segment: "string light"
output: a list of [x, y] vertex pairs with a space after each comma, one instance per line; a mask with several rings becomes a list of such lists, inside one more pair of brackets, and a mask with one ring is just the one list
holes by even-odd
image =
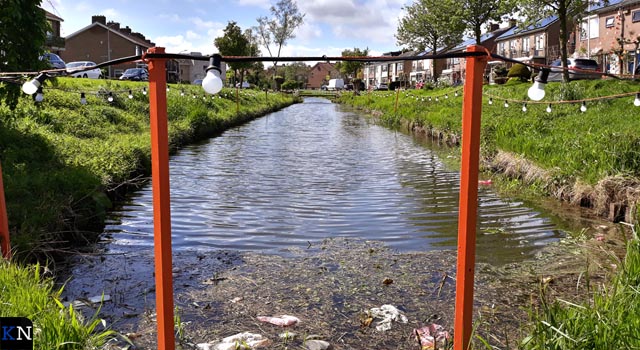
[[143, 87], [143, 92], [142, 90], [143, 95], [147, 95], [147, 92], [146, 87]]
[[586, 101], [582, 101], [582, 103], [580, 107], [580, 111], [584, 113], [585, 112], [587, 111]]
[[509, 106], [508, 102], [505, 100], [504, 105], [505, 108], [508, 108]]
[[490, 97], [488, 103], [490, 105], [494, 104], [493, 103], [493, 101], [492, 97]]
[[458, 93], [456, 90], [454, 93], [454, 97], [458, 97]]
[[184, 89], [182, 89], [180, 94], [181, 96], [185, 96]]
[[45, 73], [41, 73], [33, 79], [24, 83], [22, 86], [22, 89], [25, 94], [32, 95], [38, 92], [38, 90], [44, 82], [48, 77]]
[[549, 103], [546, 109], [546, 112], [549, 113], [553, 112], [552, 111], [551, 103], [550, 105]]
[[435, 102], [439, 102], [439, 99], [436, 95], [435, 100]]
[[640, 107], [640, 93], [637, 93], [635, 98], [634, 101], [634, 106], [639, 107]]
[[526, 103], [523, 103], [522, 107], [522, 111], [525, 112], [527, 112], [527, 108]]
[[129, 90], [128, 94], [128, 98], [130, 99], [134, 99], [133, 98], [132, 90]]
[[543, 68], [538, 76], [536, 76], [534, 83], [528, 90], [528, 96], [531, 100], [538, 101], [542, 100], [545, 95], [545, 88], [550, 70], [546, 68]]
[[83, 91], [80, 95], [80, 102], [82, 105], [86, 105], [87, 103], [86, 97], [84, 92]]
[[445, 99], [448, 99], [449, 98], [448, 94], [445, 94]]
[[221, 71], [220, 64], [221, 60], [221, 56], [218, 54], [214, 54], [210, 59], [210, 64], [206, 70], [206, 75], [202, 82], [202, 86], [205, 91], [210, 94], [215, 94], [221, 91], [223, 83], [220, 77]]
[[168, 84], [166, 87], [166, 91], [169, 92], [170, 90], [170, 88]]
[[107, 100], [109, 102], [113, 102], [114, 100], [113, 93], [111, 92], [109, 92]]
[[432, 97], [430, 95], [428, 98], [429, 103], [430, 102], [432, 101]]
[[42, 86], [41, 86], [37, 88], [37, 93], [35, 97], [35, 102], [39, 103], [43, 101], [44, 98]]

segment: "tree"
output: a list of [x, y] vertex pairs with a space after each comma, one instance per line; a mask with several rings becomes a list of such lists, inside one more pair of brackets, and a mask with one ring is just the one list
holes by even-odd
[[482, 26], [487, 24], [491, 21], [501, 22], [503, 16], [510, 14], [513, 10], [515, 5], [515, 0], [464, 0], [458, 3], [461, 5], [460, 17], [458, 18], [465, 26], [467, 31], [472, 33], [478, 45], [481, 45]]
[[[277, 46], [277, 57], [280, 57], [282, 47], [286, 44], [289, 39], [295, 38], [294, 32], [303, 22], [305, 14], [300, 13], [295, 0], [279, 0], [276, 5], [271, 7], [272, 19], [265, 16], [257, 18], [258, 25], [255, 29], [260, 42], [268, 51], [270, 57], [274, 57], [271, 48], [271, 43]], [[275, 66], [277, 61], [273, 61]]]
[[[46, 34], [50, 27], [46, 19], [44, 10], [40, 8], [41, 0], [1, 0], [0, 23], [0, 72], [13, 72], [36, 71], [45, 68], [45, 64], [38, 59], [44, 51]], [[20, 85], [18, 84], [0, 82], [0, 101], [4, 101], [11, 109], [15, 109], [20, 92]]]
[[570, 33], [574, 23], [580, 23], [584, 17], [590, 5], [598, 3], [606, 5], [608, 0], [601, 1], [587, 0], [521, 0], [521, 13], [525, 18], [523, 26], [533, 25], [543, 19], [554, 15], [558, 17], [560, 29], [559, 32], [559, 42], [561, 63], [563, 68], [563, 82], [569, 82], [569, 74], [566, 63], [568, 58], [567, 45]]
[[[224, 35], [215, 39], [214, 44], [218, 49], [220, 54], [224, 56], [252, 56], [253, 52], [252, 53], [253, 48], [245, 34], [243, 34], [242, 30], [234, 21], [230, 21], [223, 31]], [[249, 62], [234, 62], [229, 64], [229, 65], [234, 72], [234, 82], [238, 82], [237, 75], [238, 71], [240, 71], [240, 82], [244, 82], [244, 75], [246, 70], [253, 65]]]
[[[364, 65], [364, 62], [358, 61], [343, 61], [339, 63], [338, 68], [343, 75], [347, 77], [351, 76], [354, 81], [354, 90], [356, 94], [359, 89], [358, 73], [361, 71]], [[341, 55], [344, 57], [365, 57], [369, 55], [369, 48], [362, 50], [358, 48], [354, 48], [353, 50], [347, 49], [342, 51]]]
[[[396, 35], [397, 43], [402, 46], [407, 46], [412, 49], [422, 51], [429, 49], [432, 54], [436, 54], [438, 49], [442, 49], [460, 42], [464, 30], [464, 26], [456, 14], [460, 14], [460, 8], [459, 3], [453, 0], [418, 0], [410, 6], [404, 8], [406, 15], [400, 21]], [[433, 78], [437, 79], [436, 65], [436, 61], [432, 59], [433, 67]]]

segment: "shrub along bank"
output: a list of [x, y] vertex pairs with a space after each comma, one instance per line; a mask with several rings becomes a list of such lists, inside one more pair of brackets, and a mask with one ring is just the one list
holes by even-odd
[[[112, 199], [129, 185], [141, 182], [132, 180], [150, 174], [149, 104], [146, 83], [64, 78], [59, 78], [46, 84], [43, 102], [37, 103], [24, 94], [14, 112], [0, 105], [0, 150], [12, 244], [18, 255], [26, 255], [34, 251], [39, 253], [68, 248], [68, 243], [94, 240], [95, 234], [91, 230], [99, 229]], [[169, 136], [172, 151], [186, 143], [212, 136], [230, 127], [296, 102], [295, 97], [252, 90], [241, 90], [236, 104], [236, 90], [224, 89], [218, 96], [206, 95], [200, 86], [171, 84], [168, 93]], [[81, 103], [81, 92], [86, 96], [86, 105]]]
[[[531, 84], [512, 81], [505, 85], [485, 86], [483, 91], [482, 138], [481, 152], [487, 169], [502, 172], [519, 179], [549, 195], [595, 209], [601, 214], [616, 219], [633, 219], [640, 186], [640, 119], [636, 118], [635, 95], [620, 98], [600, 99], [596, 98], [640, 91], [638, 82], [613, 80], [584, 80], [568, 83], [547, 83], [545, 99], [538, 104], [527, 103], [527, 91]], [[435, 90], [410, 90], [399, 92], [373, 92], [357, 96], [343, 93], [340, 102], [375, 112], [382, 121], [391, 125], [406, 123], [411, 129], [421, 129], [444, 140], [457, 143], [461, 134], [462, 87], [451, 87]], [[586, 112], [580, 112], [581, 103], [558, 103], [573, 100], [594, 99], [586, 102]], [[550, 102], [551, 112], [546, 111]]]

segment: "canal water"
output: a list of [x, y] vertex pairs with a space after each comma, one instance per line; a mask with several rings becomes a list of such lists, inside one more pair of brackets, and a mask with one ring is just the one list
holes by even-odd
[[[184, 148], [170, 159], [172, 214], [172, 236], [174, 251], [231, 249], [286, 255], [289, 247], [305, 248], [331, 236], [380, 241], [401, 252], [456, 249], [459, 179], [459, 172], [446, 168], [435, 147], [427, 141], [374, 124], [367, 118], [324, 99], [308, 98], [303, 102], [228, 131], [203, 143]], [[489, 187], [481, 186], [479, 196], [478, 261], [498, 264], [529, 258], [541, 247], [563, 236], [555, 218], [520, 201], [501, 198]], [[150, 249], [153, 245], [153, 224], [151, 184], [149, 183], [112, 212], [105, 230], [106, 250], [115, 254]]]

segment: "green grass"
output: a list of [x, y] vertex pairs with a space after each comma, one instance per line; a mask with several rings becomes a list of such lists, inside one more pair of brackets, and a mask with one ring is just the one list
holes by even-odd
[[[54, 246], [56, 250], [68, 248], [65, 242], [91, 240], [102, 226], [104, 217], [113, 199], [125, 186], [133, 177], [150, 174], [149, 96], [142, 93], [146, 83], [64, 78], [47, 81], [43, 103], [37, 104], [24, 94], [13, 112], [0, 104], [0, 151], [12, 241], [18, 255], [22, 256], [34, 251], [47, 253], [51, 242], [63, 242]], [[170, 146], [172, 151], [187, 143], [212, 136], [228, 128], [293, 103], [295, 98], [287, 95], [250, 90], [242, 90], [236, 105], [235, 90], [225, 89], [217, 96], [206, 95], [200, 86], [171, 84], [167, 94]], [[83, 106], [80, 102], [80, 92], [85, 92], [88, 103]], [[115, 99], [112, 103], [106, 101], [110, 91]], [[128, 98], [130, 90], [134, 98]]]
[[[640, 118], [635, 118], [637, 108], [633, 104], [634, 96], [587, 103], [587, 112], [581, 113], [578, 104], [553, 104], [551, 114], [545, 111], [548, 102], [593, 98], [631, 92], [640, 91], [640, 84], [632, 81], [600, 80], [584, 80], [567, 83], [547, 83], [546, 98], [539, 104], [528, 103], [526, 113], [522, 113], [522, 102], [526, 100], [527, 91], [531, 84], [515, 82], [505, 85], [485, 86], [482, 120], [483, 154], [489, 158], [498, 150], [510, 152], [532, 161], [561, 179], [566, 178], [593, 184], [608, 176], [620, 175], [640, 177]], [[410, 90], [399, 94], [397, 110], [395, 106], [396, 96], [394, 92], [375, 92], [358, 96], [344, 93], [340, 101], [364, 109], [382, 111], [382, 121], [392, 125], [403, 119], [443, 133], [461, 135], [462, 97], [453, 97], [454, 88], [433, 90]], [[515, 100], [507, 109], [503, 106], [504, 99]], [[488, 105], [489, 96], [494, 96], [492, 105]], [[441, 102], [434, 102], [437, 95]], [[449, 95], [448, 99], [443, 98], [445, 94]]]
[[104, 328], [104, 322], [95, 316], [85, 320], [83, 316], [71, 306], [65, 307], [60, 301], [59, 297], [62, 291], [54, 289], [53, 279], [41, 277], [41, 269], [39, 265], [34, 265], [27, 267], [20, 267], [6, 260], [0, 260], [0, 304], [0, 317], [25, 317], [30, 319], [34, 326], [33, 334], [34, 348], [39, 349], [88, 349], [100, 347], [115, 333], [111, 330]]
[[640, 348], [640, 288], [640, 242], [635, 240], [628, 243], [625, 261], [620, 265], [620, 270], [609, 286], [596, 286], [597, 289], [588, 302], [578, 303], [562, 300], [548, 301], [543, 292], [541, 306], [531, 311], [532, 325], [529, 335], [521, 342], [521, 348], [529, 350], [553, 350], [636, 349]]

